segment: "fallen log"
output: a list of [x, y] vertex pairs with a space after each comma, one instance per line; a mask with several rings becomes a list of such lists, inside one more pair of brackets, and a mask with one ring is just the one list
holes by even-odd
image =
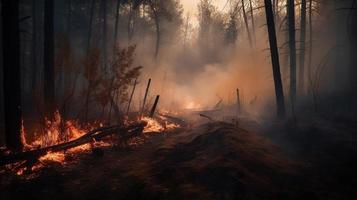
[[82, 136], [74, 140], [68, 142], [55, 145], [38, 149], [23, 152], [15, 153], [0, 157], [0, 166], [18, 162], [23, 161], [37, 160], [40, 157], [47, 154], [49, 152], [55, 152], [64, 151], [88, 143], [93, 142], [93, 139], [97, 141], [107, 136], [117, 133], [132, 133], [134, 137], [139, 132], [140, 134], [146, 125], [145, 121], [144, 122], [137, 123], [127, 126], [129, 127], [115, 126], [107, 127], [103, 127], [93, 130]]
[[207, 119], [211, 121], [215, 121], [209, 116], [204, 114], [199, 114], [199, 116]]

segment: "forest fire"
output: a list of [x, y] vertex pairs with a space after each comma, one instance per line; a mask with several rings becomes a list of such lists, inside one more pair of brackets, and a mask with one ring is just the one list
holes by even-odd
[[147, 122], [147, 125], [144, 129], [143, 133], [158, 133], [166, 131], [174, 130], [175, 129], [180, 128], [180, 125], [177, 124], [172, 122], [169, 122], [167, 118], [163, 116], [159, 115], [158, 120], [148, 117], [144, 117], [140, 120]]
[[[25, 148], [25, 152], [24, 153], [48, 148], [43, 155], [39, 156], [37, 160], [33, 165], [22, 162], [7, 165], [7, 168], [14, 172], [18, 175], [22, 175], [26, 172], [35, 172], [41, 170], [48, 163], [58, 163], [61, 165], [66, 165], [66, 157], [70, 154], [72, 158], [76, 154], [88, 152], [94, 148], [101, 148], [111, 146], [113, 143], [112, 139], [104, 140], [96, 140], [94, 136], [92, 139], [61, 151], [54, 151], [53, 148], [83, 139], [91, 135], [92, 130], [103, 129], [107, 129], [107, 127], [103, 127], [102, 123], [97, 123], [88, 124], [85, 126], [81, 125], [78, 121], [70, 120], [64, 121], [57, 110], [54, 114], [54, 121], [46, 120], [46, 125], [42, 135], [34, 134], [38, 136], [32, 143], [26, 143], [26, 133], [23, 126], [22, 131], [22, 138]], [[181, 127], [180, 125], [170, 121], [171, 120], [162, 115], [158, 115], [156, 118], [144, 117], [138, 119], [138, 120], [130, 122], [129, 120], [125, 120], [122, 126], [129, 126], [134, 123], [144, 123], [145, 125], [142, 130], [142, 133], [161, 133], [174, 130]], [[127, 144], [131, 146], [138, 146], [136, 142], [131, 141]]]

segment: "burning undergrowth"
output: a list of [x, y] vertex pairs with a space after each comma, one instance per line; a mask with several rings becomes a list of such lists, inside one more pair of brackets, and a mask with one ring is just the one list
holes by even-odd
[[126, 119], [120, 125], [114, 126], [104, 127], [102, 122], [97, 122], [82, 124], [74, 120], [63, 121], [58, 110], [54, 115], [53, 121], [46, 120], [45, 127], [42, 134], [35, 133], [35, 139], [30, 142], [26, 142], [26, 131], [22, 127], [22, 138], [24, 146], [24, 151], [17, 153], [6, 152], [2, 155], [4, 159], [0, 164], [9, 163], [0, 169], [0, 173], [7, 172], [12, 172], [18, 175], [30, 175], [26, 178], [33, 178], [33, 174], [45, 167], [54, 164], [58, 164], [64, 166], [69, 162], [73, 162], [78, 157], [83, 154], [92, 152], [94, 154], [98, 153], [102, 154], [100, 149], [116, 146], [127, 146], [134, 147], [143, 144], [149, 135], [154, 133], [158, 134], [170, 132], [181, 127], [180, 125], [170, 121], [171, 120], [163, 115], [158, 115], [154, 118], [146, 117], [140, 117], [133, 119]]

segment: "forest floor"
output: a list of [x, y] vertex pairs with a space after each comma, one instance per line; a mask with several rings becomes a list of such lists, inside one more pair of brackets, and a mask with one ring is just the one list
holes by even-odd
[[[19, 176], [12, 174], [2, 174], [0, 182], [0, 199], [134, 199], [355, 199], [351, 196], [356, 194], [353, 187], [357, 182], [354, 178], [356, 174], [357, 146], [350, 133], [355, 129], [349, 124], [328, 124], [300, 124], [296, 127], [292, 127], [289, 123], [273, 123], [269, 126], [261, 127], [253, 122], [243, 120], [239, 125], [226, 122], [212, 122], [200, 123], [194, 126], [168, 133], [147, 135], [144, 144], [134, 147], [121, 148], [116, 146], [103, 149], [104, 154], [83, 153], [74, 158], [69, 158], [64, 165], [53, 163], [40, 170], [35, 176]], [[337, 129], [344, 129], [343, 133]]]

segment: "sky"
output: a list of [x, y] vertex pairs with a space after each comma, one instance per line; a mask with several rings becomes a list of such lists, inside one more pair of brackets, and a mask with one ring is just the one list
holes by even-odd
[[[197, 15], [197, 4], [198, 4], [200, 0], [181, 0], [181, 2], [183, 6], [185, 14], [185, 16], [188, 11], [192, 17], [196, 17]], [[223, 10], [227, 2], [227, 0], [211, 0], [213, 5], [217, 6], [220, 9], [218, 10]]]

